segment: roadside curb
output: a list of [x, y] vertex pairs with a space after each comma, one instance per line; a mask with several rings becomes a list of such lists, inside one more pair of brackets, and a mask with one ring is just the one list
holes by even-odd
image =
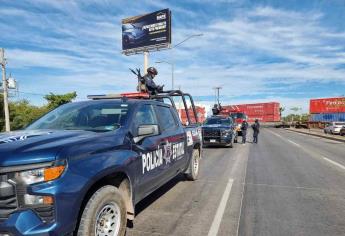
[[337, 141], [345, 143], [345, 139], [341, 139], [336, 137], [331, 137], [320, 134], [313, 133], [309, 132], [305, 132], [294, 129], [289, 128], [285, 128], [285, 130], [286, 130], [299, 133], [309, 135], [323, 138], [335, 141]]

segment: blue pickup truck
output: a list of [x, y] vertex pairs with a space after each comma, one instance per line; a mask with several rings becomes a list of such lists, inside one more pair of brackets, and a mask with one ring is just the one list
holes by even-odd
[[[115, 96], [91, 96], [90, 100], [65, 104], [50, 112], [21, 131], [0, 134], [0, 235], [53, 235], [57, 236], [72, 235], [107, 235], [112, 236], [125, 235], [127, 220], [133, 220], [135, 215], [135, 205], [141, 200], [179, 174], [184, 173], [189, 180], [197, 180], [201, 153], [201, 127], [190, 122], [188, 126], [182, 126], [171, 97], [175, 95], [186, 97], [191, 96], [178, 91], [171, 92], [148, 98], [139, 94]], [[171, 105], [164, 101], [170, 99]]]

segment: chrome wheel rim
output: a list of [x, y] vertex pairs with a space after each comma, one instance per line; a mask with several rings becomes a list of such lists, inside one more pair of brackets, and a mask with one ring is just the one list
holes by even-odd
[[119, 232], [120, 228], [121, 218], [120, 209], [118, 205], [116, 203], [112, 202], [113, 203], [109, 203], [102, 208], [97, 215], [95, 227], [95, 235], [98, 236], [117, 236]]

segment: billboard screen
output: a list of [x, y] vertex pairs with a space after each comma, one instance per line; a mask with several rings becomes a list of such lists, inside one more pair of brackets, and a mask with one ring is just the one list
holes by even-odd
[[122, 49], [125, 54], [130, 53], [135, 53], [169, 47], [171, 43], [171, 13], [168, 9], [165, 9], [144, 15], [127, 18], [122, 20]]

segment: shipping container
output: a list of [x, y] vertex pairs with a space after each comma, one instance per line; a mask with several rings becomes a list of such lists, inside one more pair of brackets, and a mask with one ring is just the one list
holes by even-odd
[[336, 97], [334, 98], [329, 98], [315, 99], [311, 99], [310, 102], [310, 114], [332, 113], [345, 113], [345, 97]]
[[[203, 123], [206, 119], [207, 114], [206, 113], [206, 108], [204, 107], [199, 106], [195, 106], [196, 114], [197, 112], [198, 122]], [[182, 124], [187, 124], [187, 115], [185, 110], [183, 109], [178, 109], [178, 111]], [[188, 109], [188, 111], [190, 118], [192, 122], [195, 122], [195, 118], [192, 109]]]
[[345, 121], [345, 112], [343, 113], [329, 113], [311, 114], [310, 117], [310, 121], [313, 122], [326, 122]]
[[241, 112], [245, 113], [248, 117], [248, 121], [251, 122], [255, 121], [255, 119], [257, 119], [261, 122], [276, 122], [280, 121], [280, 114], [279, 107], [280, 109], [280, 104], [276, 102], [272, 102], [268, 103], [260, 103], [250, 104], [228, 105], [222, 107], [229, 113], [234, 112]]

